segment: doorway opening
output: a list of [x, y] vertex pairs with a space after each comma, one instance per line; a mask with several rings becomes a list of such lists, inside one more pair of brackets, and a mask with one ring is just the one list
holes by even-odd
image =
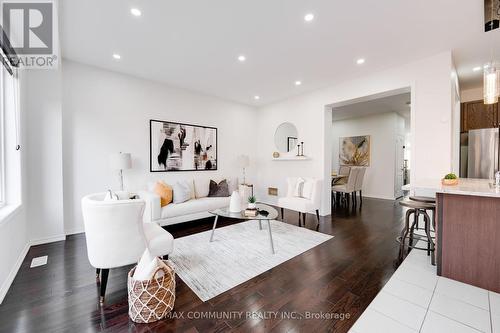
[[363, 196], [381, 199], [395, 200], [404, 196], [403, 186], [410, 183], [411, 165], [411, 95], [410, 88], [406, 88], [330, 105], [332, 114], [332, 118], [328, 145], [332, 151], [331, 169], [332, 206], [346, 206], [361, 204]]

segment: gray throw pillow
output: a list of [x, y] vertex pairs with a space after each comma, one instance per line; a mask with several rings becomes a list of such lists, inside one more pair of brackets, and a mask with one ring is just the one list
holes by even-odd
[[210, 180], [209, 191], [208, 197], [225, 197], [229, 196], [229, 190], [227, 181], [225, 179], [223, 180], [217, 184], [214, 180]]

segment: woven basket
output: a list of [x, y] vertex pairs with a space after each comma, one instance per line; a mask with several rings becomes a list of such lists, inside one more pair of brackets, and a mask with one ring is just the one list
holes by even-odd
[[[159, 266], [153, 275], [153, 279], [141, 281], [133, 278], [136, 266], [128, 273], [128, 292], [129, 314], [130, 319], [137, 323], [151, 323], [162, 319], [166, 317], [174, 307], [175, 297], [175, 271], [164, 261], [168, 267]], [[160, 277], [156, 278], [157, 272], [163, 271], [164, 275]]]

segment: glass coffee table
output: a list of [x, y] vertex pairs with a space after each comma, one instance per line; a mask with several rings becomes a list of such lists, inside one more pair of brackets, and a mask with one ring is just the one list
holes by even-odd
[[275, 253], [272, 235], [271, 225], [270, 220], [276, 220], [278, 216], [277, 210], [270, 206], [265, 204], [257, 203], [256, 208], [260, 211], [267, 211], [268, 215], [266, 216], [259, 213], [257, 216], [253, 217], [244, 216], [243, 211], [237, 213], [229, 212], [229, 207], [222, 208], [209, 211], [209, 213], [215, 215], [215, 218], [211, 234], [210, 241], [211, 242], [213, 241], [214, 233], [216, 228], [218, 217], [221, 216], [226, 218], [242, 220], [258, 220], [260, 230], [262, 230], [262, 221], [267, 221], [271, 248], [273, 254]]

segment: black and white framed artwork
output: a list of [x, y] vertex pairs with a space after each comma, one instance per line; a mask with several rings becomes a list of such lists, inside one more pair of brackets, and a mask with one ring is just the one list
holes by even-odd
[[150, 172], [186, 171], [217, 170], [217, 128], [211, 127], [180, 123], [156, 120], [150, 120]]

